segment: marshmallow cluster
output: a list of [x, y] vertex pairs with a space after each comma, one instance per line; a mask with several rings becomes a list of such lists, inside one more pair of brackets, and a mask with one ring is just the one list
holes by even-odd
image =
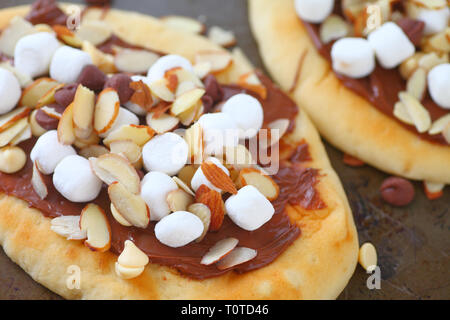
[[450, 109], [450, 63], [446, 63], [437, 66], [432, 69], [428, 74], [428, 89], [433, 101], [441, 107], [446, 109]]
[[92, 60], [89, 54], [83, 51], [68, 46], [64, 46], [55, 51], [51, 61], [50, 70], [50, 77], [61, 83], [75, 83], [84, 67], [88, 65], [93, 64]]
[[91, 201], [97, 198], [101, 190], [102, 185], [102, 181], [96, 176], [91, 168], [89, 161], [85, 158], [77, 155], [71, 155], [64, 158], [55, 168], [53, 176], [53, 183], [57, 191], [67, 199], [73, 202], [82, 203]]
[[334, 5], [334, 0], [295, 0], [295, 9], [298, 16], [302, 19], [308, 22], [315, 23], [319, 23], [325, 20], [331, 13], [333, 9]]
[[239, 139], [239, 132], [237, 124], [229, 114], [221, 112], [216, 113], [209, 113], [201, 116], [198, 121], [203, 131], [203, 136], [205, 147], [204, 154], [211, 155], [221, 155], [224, 151], [224, 147], [234, 147], [238, 145]]
[[33, 34], [21, 38], [16, 44], [14, 56], [14, 63], [17, 70], [22, 73], [28, 75], [33, 78], [47, 74], [54, 54], [60, 46], [60, 44], [54, 34], [43, 32], [39, 33]]
[[12, 110], [16, 106], [20, 99], [22, 93], [19, 81], [14, 75], [13, 73], [5, 69], [0, 68], [0, 114], [4, 114]]
[[170, 211], [167, 201], [166, 201], [168, 193], [178, 189], [177, 185], [173, 179], [165, 173], [153, 171], [146, 174], [141, 183], [141, 196], [148, 206], [150, 210], [150, 217], [152, 221], [157, 221], [161, 220], [165, 216], [169, 215]]
[[370, 44], [366, 39], [360, 38], [342, 38], [334, 43], [331, 52], [333, 69], [337, 72], [353, 78], [361, 78], [369, 75], [375, 69], [375, 57], [374, 52]]
[[169, 175], [175, 175], [184, 167], [188, 159], [189, 148], [185, 140], [177, 134], [169, 132], [157, 136], [150, 140], [144, 147], [142, 153], [145, 168], [149, 171], [156, 171], [163, 172]]
[[185, 69], [192, 72], [194, 71], [192, 65], [189, 60], [181, 56], [172, 54], [171, 55], [167, 55], [160, 58], [151, 66], [149, 70], [147, 75], [148, 83], [152, 83], [163, 78], [166, 72], [171, 69], [178, 67]]
[[30, 157], [33, 162], [37, 160], [39, 164], [39, 168], [42, 173], [46, 175], [49, 175], [53, 173], [57, 165], [65, 158], [72, 155], [76, 155], [75, 149], [71, 146], [60, 143], [58, 139], [58, 135], [56, 130], [52, 130], [45, 133], [41, 136], [39, 138], [35, 144], [30, 154]]
[[[199, 167], [195, 173], [191, 181], [191, 186], [194, 191], [198, 191], [197, 190], [200, 186], [204, 184], [205, 185], [211, 189], [216, 191], [220, 193], [222, 192], [222, 190], [213, 185], [206, 177], [203, 172], [201, 167]], [[230, 174], [228, 169], [224, 167], [220, 161], [216, 158], [212, 157], [206, 158], [206, 162], [210, 162], [216, 165], [217, 166], [229, 176]]]
[[165, 217], [155, 225], [155, 236], [160, 242], [170, 247], [177, 248], [186, 245], [199, 237], [203, 233], [204, 227], [203, 222], [195, 215], [189, 212], [183, 211], [177, 211]]

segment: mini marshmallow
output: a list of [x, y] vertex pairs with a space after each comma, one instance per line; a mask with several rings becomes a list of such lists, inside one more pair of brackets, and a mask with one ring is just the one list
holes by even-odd
[[166, 200], [168, 193], [178, 189], [177, 185], [173, 179], [165, 173], [153, 171], [145, 175], [141, 183], [141, 196], [144, 200], [148, 206], [150, 210], [150, 217], [152, 221], [158, 221], [169, 214], [170, 210], [168, 204]]
[[342, 38], [334, 43], [331, 52], [333, 68], [335, 71], [351, 78], [362, 78], [369, 75], [375, 69], [375, 53], [367, 40], [360, 38]]
[[100, 134], [100, 137], [103, 138], [107, 137], [110, 133], [121, 127], [125, 125], [139, 125], [140, 122], [138, 117], [132, 112], [125, 108], [121, 107], [120, 106], [118, 115], [116, 119], [110, 129], [104, 133]]
[[434, 67], [428, 74], [428, 89], [433, 101], [441, 107], [445, 109], [450, 109], [450, 64], [446, 63]]
[[450, 16], [450, 8], [446, 7], [438, 10], [424, 9], [426, 8], [420, 8], [416, 17], [417, 20], [421, 20], [425, 23], [424, 32], [425, 35], [429, 35], [437, 33], [445, 30], [448, 25]]
[[232, 221], [241, 228], [250, 232], [259, 228], [271, 219], [275, 211], [273, 206], [269, 200], [260, 192], [255, 187], [248, 185], [239, 190], [237, 194], [232, 196], [226, 200], [225, 205], [227, 213]]
[[149, 171], [160, 171], [172, 176], [178, 173], [186, 164], [188, 158], [189, 148], [186, 141], [178, 135], [172, 132], [168, 132], [157, 136], [152, 139], [144, 146], [142, 154], [145, 168]]
[[[222, 192], [222, 190], [216, 187], [207, 179], [202, 170], [200, 166], [195, 173], [191, 181], [191, 186], [194, 191], [198, 191], [197, 190], [200, 186], [204, 184], [205, 185], [211, 189], [216, 191], [220, 193]], [[229, 176], [230, 174], [228, 169], [222, 165], [222, 164], [218, 159], [213, 157], [210, 157], [205, 160], [211, 162], [216, 165]]]
[[183, 211], [177, 211], [165, 217], [155, 225], [155, 236], [160, 242], [170, 247], [176, 248], [184, 246], [198, 238], [203, 232], [204, 226], [201, 220], [195, 215], [189, 212]]
[[239, 129], [239, 139], [248, 139], [254, 137], [262, 127], [264, 118], [263, 109], [259, 101], [253, 97], [247, 94], [237, 94], [228, 99], [222, 107], [222, 112], [228, 114], [236, 123]]
[[102, 181], [96, 176], [91, 168], [89, 161], [85, 158], [77, 155], [72, 155], [64, 158], [55, 168], [53, 178], [53, 183], [57, 191], [67, 199], [73, 202], [79, 203], [92, 201], [92, 200], [96, 199], [100, 192], [102, 187]]
[[56, 130], [52, 130], [45, 133], [41, 136], [39, 138], [35, 144], [30, 154], [30, 157], [33, 162], [37, 160], [39, 165], [39, 168], [42, 173], [46, 175], [52, 174], [59, 162], [63, 160], [66, 156], [76, 155], [76, 151], [72, 146], [63, 144], [58, 141], [58, 135]]
[[0, 114], [4, 114], [12, 110], [16, 106], [20, 99], [22, 93], [19, 81], [14, 75], [13, 73], [5, 69], [0, 68]]
[[379, 62], [384, 68], [389, 69], [395, 68], [408, 58], [412, 56], [415, 52], [415, 47], [403, 30], [394, 22], [386, 22], [380, 27], [369, 34], [368, 40], [375, 52]]
[[205, 147], [204, 152], [208, 155], [221, 155], [224, 151], [224, 147], [234, 147], [238, 145], [239, 141], [239, 129], [236, 123], [229, 114], [221, 112], [209, 113], [201, 116], [198, 121], [203, 131], [203, 136]]
[[61, 83], [72, 83], [76, 82], [80, 74], [85, 66], [93, 64], [92, 60], [89, 54], [83, 51], [67, 46], [63, 46], [56, 51], [52, 59], [50, 67], [50, 77]]
[[32, 78], [44, 75], [48, 73], [51, 61], [54, 54], [60, 46], [60, 44], [54, 34], [46, 32], [39, 32], [41, 33], [32, 34], [24, 37], [19, 40], [15, 48], [14, 59], [14, 64], [17, 70], [22, 73], [28, 75]]
[[171, 55], [167, 55], [160, 58], [151, 66], [149, 70], [147, 75], [149, 83], [152, 83], [163, 78], [164, 78], [165, 72], [176, 67], [180, 67], [189, 71], [193, 72], [193, 67], [189, 60], [181, 56], [172, 54]]
[[333, 9], [334, 5], [334, 0], [295, 0], [295, 9], [298, 16], [302, 19], [308, 22], [315, 23], [319, 23], [324, 21], [331, 13]]

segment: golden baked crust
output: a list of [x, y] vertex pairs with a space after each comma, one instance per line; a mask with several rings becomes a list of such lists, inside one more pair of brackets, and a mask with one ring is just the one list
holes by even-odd
[[[50, 219], [44, 217], [38, 210], [28, 207], [26, 202], [0, 193], [0, 242], [8, 256], [20, 266], [37, 281], [65, 298], [76, 299], [331, 299], [336, 298], [346, 285], [356, 266], [358, 251], [358, 239], [352, 215], [344, 192], [337, 176], [331, 167], [320, 138], [306, 114], [302, 111], [297, 119], [296, 131], [288, 138], [297, 141], [304, 139], [308, 142], [312, 159], [311, 166], [321, 169], [323, 176], [318, 185], [321, 196], [328, 206], [326, 210], [308, 211], [298, 207], [288, 208], [289, 215], [302, 228], [302, 235], [275, 261], [266, 267], [240, 275], [231, 272], [219, 277], [198, 281], [181, 276], [171, 268], [149, 263], [141, 277], [131, 280], [122, 280], [115, 275], [114, 266], [117, 256], [111, 253], [97, 253], [91, 251], [81, 243], [67, 240], [50, 231]], [[115, 32], [129, 41], [142, 45], [150, 44], [153, 48], [168, 52], [181, 54], [192, 59], [195, 52], [200, 49], [220, 49], [201, 37], [180, 33], [165, 28], [156, 19], [135, 13], [111, 10], [104, 19], [114, 28]], [[81, 290], [69, 290], [66, 285], [67, 267], [77, 264], [81, 270]], [[25, 15], [28, 7], [19, 7], [0, 11], [0, 28], [16, 15]], [[237, 75], [251, 66], [236, 63], [227, 74], [221, 77], [223, 81], [236, 79]], [[92, 11], [86, 17], [94, 17], [100, 11]]]
[[[383, 171], [415, 180], [424, 180], [450, 184], [450, 171], [447, 166], [450, 161], [450, 147], [431, 143], [421, 139], [392, 119], [379, 111], [367, 101], [342, 85], [331, 69], [329, 62], [319, 54], [296, 13], [293, 0], [249, 0], [249, 15], [251, 27], [259, 45], [261, 55], [271, 75], [286, 91], [290, 90], [292, 98], [308, 112], [319, 131], [329, 142], [345, 152]], [[297, 72], [300, 61], [303, 62], [297, 81]]]

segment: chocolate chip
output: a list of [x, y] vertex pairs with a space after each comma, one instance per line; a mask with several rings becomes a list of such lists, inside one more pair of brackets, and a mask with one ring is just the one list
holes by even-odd
[[[48, 115], [41, 109], [39, 109], [36, 113], [35, 117], [36, 121], [40, 126], [46, 130], [53, 130], [57, 129], [58, 124], [59, 120], [52, 117]], [[48, 106], [48, 108], [53, 108], [56, 112], [61, 113], [65, 110], [58, 104], [53, 104]]]
[[214, 106], [214, 102], [211, 96], [205, 94], [201, 99], [203, 104], [205, 114], [211, 111], [213, 106]]
[[130, 88], [130, 83], [132, 82], [131, 77], [125, 74], [117, 74], [106, 80], [106, 82], [104, 86], [104, 88], [111, 88], [115, 89], [118, 93], [121, 104], [124, 104], [129, 101], [134, 92], [134, 90]]
[[214, 103], [216, 103], [222, 100], [224, 94], [223, 90], [221, 86], [213, 75], [207, 75], [204, 81], [204, 82], [206, 93], [204, 94], [209, 96], [213, 99]]
[[106, 80], [106, 76], [97, 66], [93, 65], [89, 65], [85, 67], [84, 67], [79, 76], [77, 80], [77, 83], [79, 83], [88, 88], [94, 91], [101, 91], [103, 88], [105, 84]]
[[27, 15], [26, 19], [35, 25], [37, 24], [60, 25], [66, 25], [67, 18], [68, 18], [66, 14], [58, 7], [55, 0], [37, 0], [32, 5], [30, 13]]
[[65, 108], [71, 103], [73, 102], [78, 85], [79, 84], [69, 84], [60, 89], [55, 92], [55, 99], [56, 103]]
[[410, 40], [415, 46], [419, 46], [421, 43], [421, 39], [422, 41], [424, 27], [425, 25], [423, 21], [421, 21], [409, 18], [401, 18], [396, 22], [399, 27], [403, 30]]
[[412, 202], [415, 196], [415, 192], [413, 184], [408, 180], [398, 177], [388, 177], [382, 184], [380, 188], [380, 192], [383, 200], [392, 205], [397, 206], [405, 206]]

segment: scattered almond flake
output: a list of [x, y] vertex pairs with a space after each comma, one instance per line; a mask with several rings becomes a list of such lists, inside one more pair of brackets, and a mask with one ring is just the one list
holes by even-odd
[[450, 52], [450, 27], [448, 27], [444, 30], [438, 33], [427, 39], [425, 43], [425, 47], [429, 47], [433, 49], [433, 51], [437, 51], [443, 53]]
[[90, 136], [87, 138], [86, 139], [80, 138], [76, 136], [76, 139], [73, 145], [80, 149], [84, 148], [88, 146], [95, 145], [100, 143], [100, 137], [94, 132], [92, 132]]
[[443, 190], [445, 186], [445, 184], [441, 183], [430, 182], [428, 181], [424, 181], [424, 190], [426, 195], [429, 200], [434, 200], [439, 198], [443, 196]]
[[416, 98], [420, 101], [424, 97], [427, 87], [427, 75], [426, 71], [422, 68], [418, 68], [411, 76], [408, 80], [406, 88], [407, 92]]
[[102, 21], [84, 21], [76, 31], [76, 36], [83, 41], [89, 41], [92, 45], [97, 46], [103, 43], [111, 37], [112, 32], [108, 24]]
[[114, 89], [110, 88], [105, 88], [99, 95], [95, 106], [94, 121], [94, 129], [98, 135], [99, 134], [105, 133], [110, 129], [117, 118], [119, 113], [120, 103], [118, 93]]
[[93, 131], [93, 123], [94, 115], [95, 99], [96, 97], [94, 92], [80, 84], [77, 89], [72, 103], [73, 105], [73, 124], [76, 129], [75, 134], [78, 138], [85, 139], [89, 138]]
[[172, 178], [178, 186], [180, 188], [189, 194], [195, 197], [195, 194], [186, 183], [184, 183], [181, 179], [176, 176], [172, 177]]
[[152, 94], [156, 96], [162, 100], [169, 102], [173, 102], [175, 100], [175, 96], [173, 92], [169, 89], [167, 81], [165, 78], [152, 82], [149, 86], [152, 93]]
[[111, 142], [121, 140], [130, 140], [134, 142], [141, 147], [145, 145], [155, 134], [154, 130], [148, 126], [138, 125], [125, 125], [108, 134], [108, 136], [103, 140], [103, 144], [108, 147]]
[[90, 145], [80, 149], [79, 154], [81, 156], [87, 159], [91, 158], [92, 157], [96, 158], [108, 153], [109, 153], [109, 151], [106, 147], [99, 145]]
[[196, 88], [192, 90], [187, 92], [176, 98], [171, 108], [171, 113], [177, 116], [178, 115], [190, 109], [195, 107], [197, 103], [198, 103], [205, 93], [205, 90], [201, 88]]
[[26, 140], [30, 139], [32, 136], [31, 125], [27, 125], [24, 129], [11, 140], [10, 143], [11, 146], [15, 146]]
[[364, 10], [366, 9], [366, 5], [367, 5], [366, 1], [354, 0], [343, 0], [341, 3], [341, 7], [344, 15], [348, 20], [354, 22], [359, 14]]
[[188, 193], [181, 189], [177, 189], [168, 193], [166, 200], [170, 210], [173, 212], [182, 211], [186, 211], [189, 206], [189, 205], [193, 204], [194, 200], [194, 197]]
[[196, 88], [197, 87], [194, 82], [190, 81], [183, 81], [185, 82], [181, 82], [178, 86], [175, 93], [176, 98], [177, 98], [183, 94]]
[[80, 218], [80, 223], [79, 223], [81, 230], [87, 232], [87, 240], [85, 241], [85, 245], [94, 251], [103, 252], [108, 251], [111, 245], [111, 229], [107, 218], [102, 208], [95, 204], [90, 203], [83, 209]]
[[211, 63], [206, 61], [207, 62], [201, 62], [194, 65], [194, 72], [197, 77], [201, 79], [205, 78], [211, 71], [212, 67]]
[[5, 61], [5, 62], [0, 63], [0, 67], [9, 71], [15, 75], [20, 84], [21, 88], [24, 88], [28, 86], [33, 82], [32, 78], [28, 75], [20, 72], [14, 66], [13, 67], [9, 61]]
[[87, 238], [87, 234], [85, 230], [80, 230], [80, 216], [61, 216], [51, 220], [51, 230], [60, 235], [64, 237], [68, 240], [83, 240]]
[[131, 140], [117, 140], [119, 141], [114, 141], [110, 143], [110, 147], [111, 153], [120, 155], [124, 157], [132, 164], [136, 163], [137, 162], [141, 159], [142, 155], [142, 148], [134, 142]]
[[414, 55], [408, 58], [401, 63], [399, 67], [399, 71], [401, 75], [404, 79], [409, 79], [409, 78], [412, 74], [419, 66], [419, 59], [423, 57], [426, 54], [422, 52], [416, 52]]
[[204, 84], [196, 74], [190, 71], [183, 68], [178, 67], [168, 70], [165, 74], [165, 76], [175, 75], [177, 77], [178, 83], [179, 84], [186, 82], [193, 82], [195, 85], [195, 87], [202, 88], [204, 88]]
[[168, 132], [175, 130], [178, 127], [179, 121], [180, 123], [179, 119], [173, 116], [163, 113], [157, 117], [156, 118], [154, 113], [148, 113], [147, 116], [147, 123], [151, 128], [155, 130], [157, 134], [160, 134]]
[[226, 51], [214, 51], [202, 51], [198, 52], [195, 56], [195, 63], [197, 64], [205, 62], [209, 62], [211, 65], [211, 73], [219, 73], [227, 69], [232, 64], [233, 60], [232, 56]]
[[435, 52], [431, 52], [424, 55], [418, 60], [418, 66], [425, 69], [427, 72], [429, 71], [436, 66], [447, 62], [447, 59], [444, 57], [442, 58], [438, 56]]
[[114, 60], [117, 70], [121, 71], [135, 74], [139, 74], [146, 73], [153, 64], [159, 59], [159, 55], [152, 52], [146, 50], [132, 49], [125, 48], [118, 52], [115, 56], [115, 60]]
[[52, 27], [58, 38], [60, 40], [66, 44], [73, 47], [80, 48], [82, 47], [82, 40], [79, 38], [71, 31], [65, 26], [61, 25], [55, 25]]
[[126, 227], [129, 227], [133, 225], [127, 221], [117, 210], [113, 204], [111, 202], [110, 207], [110, 208], [112, 215], [117, 222], [122, 225]]
[[186, 184], [189, 185], [191, 184], [191, 181], [197, 169], [194, 165], [187, 165], [181, 169], [178, 173], [178, 178]]
[[31, 110], [30, 108], [26, 107], [21, 107], [13, 110], [6, 114], [0, 116], [0, 132], [4, 131], [20, 120], [27, 117]]
[[406, 92], [400, 92], [399, 95], [400, 101], [403, 103], [417, 130], [421, 133], [428, 131], [431, 125], [431, 118], [428, 111], [426, 109], [415, 97], [410, 94]]
[[238, 239], [230, 237], [232, 238], [229, 238], [223, 239], [219, 241], [209, 249], [209, 250], [203, 257], [200, 263], [204, 265], [211, 265], [217, 262], [227, 256], [237, 245], [239, 241]]
[[37, 161], [34, 161], [33, 166], [33, 170], [31, 182], [34, 190], [41, 200], [43, 200], [47, 197], [48, 193], [48, 190], [43, 178], [42, 174], [39, 169]]
[[152, 95], [150, 89], [144, 82], [140, 80], [140, 81], [130, 83], [130, 88], [134, 90], [134, 92], [130, 99], [131, 102], [136, 104], [138, 105], [145, 110], [149, 110], [152, 106], [153, 104], [153, 100]]
[[23, 94], [22, 92], [22, 97], [19, 103], [20, 106], [34, 107], [38, 104], [39, 100], [43, 97], [52, 89], [58, 86], [59, 83], [49, 78], [40, 78], [32, 83], [31, 85], [24, 89]]
[[414, 123], [407, 111], [406, 108], [403, 103], [399, 101], [394, 106], [393, 115], [403, 122], [412, 125], [414, 125]]
[[33, 25], [22, 17], [16, 15], [11, 21], [8, 26], [4, 29], [0, 35], [0, 52], [2, 52], [8, 56], [13, 57], [14, 55], [15, 47], [18, 41], [23, 37], [27, 35], [31, 34], [35, 32]]
[[204, 108], [201, 98], [194, 106], [194, 107], [184, 111], [177, 116], [182, 124], [187, 127], [191, 125], [194, 121], [197, 121], [204, 112]]
[[230, 253], [217, 263], [217, 268], [220, 270], [224, 270], [244, 263], [249, 261], [253, 259], [257, 256], [257, 251], [253, 249], [244, 247], [237, 247]]
[[66, 108], [61, 117], [59, 121], [57, 129], [58, 137], [59, 142], [66, 145], [70, 145], [74, 143], [76, 138], [75, 135], [73, 124], [73, 110], [74, 104], [72, 103]]
[[202, 163], [203, 159], [203, 138], [202, 129], [199, 123], [197, 122], [186, 130], [184, 138], [188, 145], [188, 152], [189, 150], [188, 156], [192, 163]]
[[196, 239], [197, 243], [202, 241], [206, 235], [209, 229], [211, 220], [211, 212], [209, 208], [205, 205], [201, 203], [194, 203], [188, 207], [187, 211], [192, 213], [198, 217], [202, 222], [204, 226], [204, 230], [200, 237]]
[[181, 16], [172, 15], [170, 16], [161, 17], [160, 20], [167, 26], [175, 29], [180, 31], [192, 33], [197, 34], [201, 34], [205, 32], [206, 28], [204, 24], [197, 20], [192, 18]]
[[244, 145], [240, 144], [234, 147], [225, 147], [226, 164], [234, 168], [241, 169], [253, 166], [254, 162], [252, 155], [248, 149]]
[[322, 42], [326, 44], [334, 40], [339, 39], [348, 35], [350, 31], [350, 27], [344, 19], [337, 15], [332, 14], [321, 24], [320, 29], [320, 37]]
[[0, 147], [3, 147], [11, 143], [17, 135], [19, 135], [29, 124], [28, 125], [28, 120], [27, 118], [23, 118], [15, 122], [9, 127], [0, 133]]
[[218, 166], [211, 162], [202, 162], [201, 169], [206, 178], [216, 187], [226, 192], [233, 194], [237, 194], [237, 190], [233, 182], [229, 176]]
[[55, 109], [45, 106], [39, 109], [42, 111], [48, 116], [55, 119], [60, 119], [62, 115], [59, 113], [55, 111]]
[[239, 47], [236, 47], [232, 49], [232, 59], [235, 63], [236, 66], [239, 66], [239, 74], [243, 74], [254, 70], [255, 69], [250, 60], [245, 54], [243, 50]]
[[93, 64], [99, 68], [102, 71], [107, 74], [116, 73], [117, 71], [114, 61], [114, 56], [110, 54], [106, 54], [95, 47], [94, 45], [87, 41], [83, 41], [82, 48], [83, 51], [89, 54], [92, 60]]
[[237, 84], [258, 94], [262, 99], [266, 99], [267, 97], [267, 88], [262, 84], [257, 75], [255, 71], [251, 71], [242, 75], [238, 78]]
[[235, 45], [236, 43], [236, 39], [234, 34], [232, 31], [224, 30], [224, 29], [217, 26], [213, 26], [209, 29], [208, 36], [209, 40], [223, 47], [227, 48]]
[[446, 126], [450, 125], [450, 113], [449, 113], [434, 121], [428, 133], [431, 135], [434, 135], [442, 133]]
[[443, 9], [447, 5], [446, 0], [412, 0], [411, 2], [418, 6], [419, 7], [436, 10]]
[[122, 279], [127, 280], [135, 278], [139, 276], [144, 272], [145, 268], [144, 266], [135, 268], [132, 268], [123, 266], [117, 262], [115, 264], [115, 271], [118, 277]]
[[47, 92], [38, 100], [36, 106], [35, 104], [35, 108], [40, 108], [46, 105], [49, 105], [55, 103], [55, 95], [56, 91], [57, 91], [63, 87], [64, 87], [64, 84], [58, 84], [58, 85], [52, 88]]
[[214, 190], [209, 189], [206, 185], [201, 185], [197, 191], [195, 200], [197, 203], [201, 203], [205, 205], [210, 209], [211, 213], [211, 219], [209, 229], [211, 231], [215, 231], [219, 230], [222, 225], [225, 213], [225, 208], [224, 203], [222, 197], [220, 193]]
[[359, 259], [358, 259], [360, 264], [365, 270], [369, 270], [369, 268], [370, 268], [377, 265], [377, 253], [375, 248], [373, 244], [369, 242], [365, 242], [361, 247], [359, 251]]
[[279, 195], [280, 191], [279, 186], [275, 183], [271, 177], [262, 173], [258, 170], [253, 168], [245, 168], [240, 171], [239, 178], [240, 183], [242, 187], [248, 185], [252, 185], [266, 197], [269, 201], [273, 201], [277, 199]]

